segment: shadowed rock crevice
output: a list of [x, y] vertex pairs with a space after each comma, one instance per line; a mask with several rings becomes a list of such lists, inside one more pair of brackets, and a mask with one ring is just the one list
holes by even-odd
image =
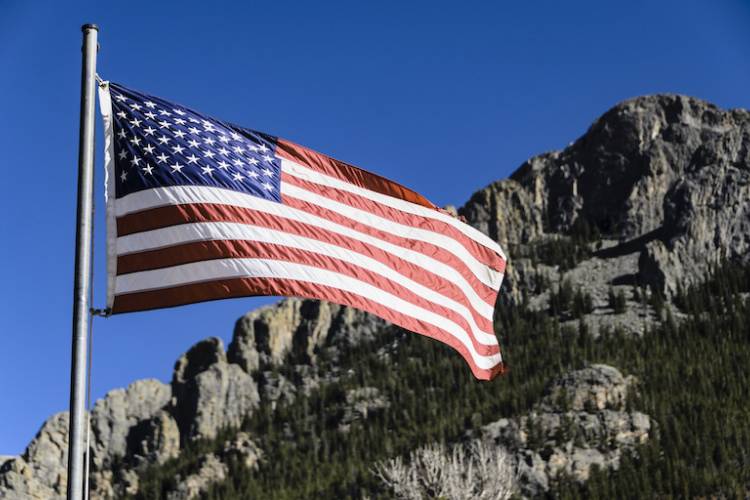
[[620, 243], [615, 246], [593, 252], [593, 256], [599, 258], [603, 259], [619, 257], [630, 254], [643, 251], [649, 242], [656, 240], [664, 240], [666, 236], [666, 230], [663, 226], [645, 234], [625, 242]]

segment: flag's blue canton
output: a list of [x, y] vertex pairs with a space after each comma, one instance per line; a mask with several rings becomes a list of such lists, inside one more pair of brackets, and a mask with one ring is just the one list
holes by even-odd
[[274, 137], [227, 124], [189, 109], [152, 96], [145, 95], [115, 84], [110, 84], [114, 120], [115, 184], [116, 197], [120, 198], [134, 192], [150, 188], [179, 185], [196, 185], [221, 187], [280, 202], [280, 160], [275, 156], [276, 142]]

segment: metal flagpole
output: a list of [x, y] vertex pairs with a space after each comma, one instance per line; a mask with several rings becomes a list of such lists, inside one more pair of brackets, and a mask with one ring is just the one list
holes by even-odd
[[87, 332], [90, 319], [89, 296], [91, 277], [91, 263], [93, 184], [95, 104], [95, 80], [98, 26], [91, 24], [83, 24], [82, 72], [78, 168], [78, 189], [73, 317], [69, 434], [67, 500], [83, 500], [84, 469], [83, 465], [86, 416], [85, 412], [87, 357]]

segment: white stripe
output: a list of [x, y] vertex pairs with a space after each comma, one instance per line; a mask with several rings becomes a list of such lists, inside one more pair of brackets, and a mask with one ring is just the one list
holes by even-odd
[[329, 198], [291, 184], [282, 182], [281, 187], [282, 196], [288, 196], [323, 207], [348, 218], [398, 237], [420, 241], [439, 247], [451, 253], [466, 265], [476, 278], [494, 290], [498, 290], [502, 280], [502, 274], [479, 261], [458, 241], [448, 236], [442, 235], [432, 231], [402, 224], [333, 200]]
[[482, 369], [490, 369], [500, 363], [502, 359], [500, 353], [490, 356], [482, 356], [475, 349], [467, 333], [457, 324], [442, 316], [413, 304], [370, 284], [345, 275], [311, 266], [267, 259], [218, 259], [174, 266], [170, 268], [140, 272], [118, 276], [117, 281], [116, 294], [121, 294], [153, 289], [163, 289], [193, 283], [235, 278], [270, 278], [296, 280], [328, 286], [364, 297], [369, 300], [407, 316], [423, 321], [447, 332], [461, 342], [470, 354], [475, 364]]
[[118, 217], [126, 214], [157, 207], [193, 203], [209, 203], [235, 206], [257, 210], [276, 216], [319, 227], [373, 246], [435, 274], [459, 287], [475, 310], [484, 317], [493, 320], [494, 307], [483, 300], [461, 274], [452, 267], [424, 254], [398, 246], [306, 212], [254, 196], [227, 189], [203, 186], [171, 186], [135, 192], [117, 200], [116, 208]]
[[487, 345], [498, 345], [494, 333], [483, 331], [476, 323], [470, 311], [463, 305], [406, 277], [390, 267], [375, 259], [354, 251], [318, 240], [271, 229], [246, 224], [230, 222], [209, 222], [178, 225], [129, 235], [118, 238], [118, 247], [122, 253], [131, 253], [188, 243], [195, 241], [220, 240], [243, 240], [280, 245], [301, 250], [308, 251], [342, 260], [362, 267], [395, 282], [419, 296], [438, 305], [452, 310], [464, 318], [470, 326], [475, 338], [481, 343]]
[[505, 260], [508, 260], [499, 244], [477, 229], [437, 210], [432, 209], [394, 197], [359, 187], [344, 181], [304, 166], [282, 157], [282, 171], [296, 177], [316, 183], [347, 191], [364, 197], [377, 202], [408, 213], [441, 221], [450, 225], [462, 232], [467, 237], [497, 253]]
[[103, 120], [105, 132], [104, 136], [105, 144], [104, 158], [105, 172], [105, 182], [106, 222], [107, 282], [107, 296], [106, 303], [108, 308], [112, 307], [114, 296], [115, 277], [117, 273], [116, 236], [115, 204], [114, 143], [113, 116], [109, 82], [105, 82], [98, 88], [100, 110]]

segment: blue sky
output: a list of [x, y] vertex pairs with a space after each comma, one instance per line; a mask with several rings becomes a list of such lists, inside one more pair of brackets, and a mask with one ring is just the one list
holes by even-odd
[[[2, 169], [0, 207], [2, 286], [0, 290], [0, 454], [19, 454], [49, 415], [68, 407], [80, 69], [80, 25], [88, 21], [100, 24], [99, 73], [105, 78], [193, 107], [207, 114], [290, 139], [404, 183], [439, 204], [462, 204], [474, 191], [509, 174], [531, 155], [563, 147], [582, 134], [594, 119], [620, 100], [643, 94], [662, 92], [683, 93], [706, 99], [722, 107], [750, 107], [750, 3], [736, 1], [506, 2], [173, 2], [40, 2], [0, 0], [0, 165]], [[175, 359], [198, 339], [215, 334], [228, 342], [236, 318], [271, 299], [232, 300], [95, 320], [92, 393], [96, 399], [139, 378], [155, 377], [168, 382]], [[96, 306], [103, 306], [104, 261], [101, 145], [97, 146], [97, 201], [95, 252]]]

